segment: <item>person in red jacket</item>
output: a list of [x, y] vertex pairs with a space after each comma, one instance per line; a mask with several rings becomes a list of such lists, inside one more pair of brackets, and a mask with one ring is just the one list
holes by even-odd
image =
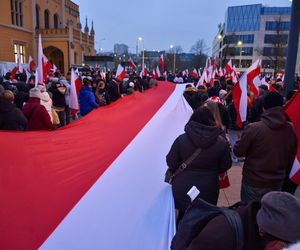
[[31, 88], [29, 95], [30, 97], [28, 101], [24, 106], [22, 110], [23, 114], [25, 115], [28, 120], [27, 130], [31, 131], [42, 130], [52, 130], [56, 127], [52, 124], [51, 119], [47, 111], [44, 106], [40, 104], [41, 94], [41, 90], [38, 88], [33, 88], [32, 90]]

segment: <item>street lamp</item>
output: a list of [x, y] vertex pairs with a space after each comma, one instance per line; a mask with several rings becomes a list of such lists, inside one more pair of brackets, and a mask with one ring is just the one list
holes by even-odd
[[174, 54], [173, 69], [174, 74], [175, 74], [176, 68], [176, 53], [174, 45], [171, 44], [170, 47], [171, 50], [173, 50]]
[[242, 55], [242, 51], [243, 53], [242, 49], [243, 43], [240, 39], [237, 43], [237, 44], [240, 48], [240, 53], [239, 66], [240, 70], [242, 67], [241, 63], [242, 57], [241, 59]]
[[220, 48], [219, 53], [220, 61], [220, 65], [223, 66], [222, 63], [223, 65], [223, 59], [222, 61], [223, 57], [223, 38], [222, 34], [219, 33], [218, 35], [218, 39], [220, 42]]
[[138, 50], [138, 43], [139, 41], [142, 45], [142, 69], [144, 69], [144, 63], [145, 59], [144, 54], [144, 41], [142, 37], [138, 37], [137, 44], [137, 52]]

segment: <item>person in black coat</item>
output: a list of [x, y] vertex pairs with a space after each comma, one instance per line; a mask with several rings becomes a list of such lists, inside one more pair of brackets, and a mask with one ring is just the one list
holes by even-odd
[[23, 115], [22, 111], [14, 106], [14, 94], [9, 90], [5, 90], [0, 97], [0, 130], [19, 130], [17, 131], [25, 130], [27, 126], [27, 118]]
[[207, 107], [199, 107], [194, 113], [185, 127], [185, 133], [179, 136], [174, 142], [169, 152], [166, 157], [168, 167], [171, 172], [175, 172], [177, 168], [191, 156], [199, 147], [203, 150], [200, 153], [192, 163], [183, 171], [174, 178], [172, 184], [172, 189], [175, 201], [175, 206], [181, 214], [185, 212], [191, 201], [186, 193], [195, 185], [200, 191], [200, 197], [211, 204], [217, 204], [219, 193], [219, 180], [218, 175], [228, 170], [231, 166], [230, 147], [224, 138], [220, 134], [220, 130], [216, 125], [212, 114]]

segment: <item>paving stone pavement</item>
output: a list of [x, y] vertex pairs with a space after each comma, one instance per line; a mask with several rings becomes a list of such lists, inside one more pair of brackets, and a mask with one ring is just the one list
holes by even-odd
[[[223, 206], [227, 207], [232, 205], [240, 201], [241, 180], [242, 178], [242, 163], [236, 163], [228, 172], [228, 174], [231, 185], [228, 188], [220, 190], [219, 198], [218, 202], [218, 206]], [[298, 187], [296, 192], [295, 195], [296, 197], [300, 198], [300, 187]]]

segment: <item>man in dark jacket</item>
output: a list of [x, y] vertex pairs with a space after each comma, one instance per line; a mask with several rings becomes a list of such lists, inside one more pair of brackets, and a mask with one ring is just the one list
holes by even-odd
[[243, 174], [241, 196], [242, 201], [247, 202], [254, 200], [259, 200], [268, 192], [281, 190], [285, 179], [289, 173], [295, 157], [297, 146], [297, 139], [292, 124], [288, 122], [282, 110], [283, 98], [280, 94], [274, 92], [266, 94], [263, 104], [264, 112], [261, 117], [261, 121], [248, 125], [245, 129], [240, 139], [234, 147], [234, 152], [237, 157], [246, 157], [243, 169]]
[[23, 114], [20, 109], [16, 108], [13, 103], [14, 103], [14, 94], [9, 90], [5, 90], [0, 97], [0, 130], [25, 130], [27, 126], [27, 120], [25, 116]]
[[[243, 229], [242, 229], [244, 237], [243, 242], [243, 250], [249, 250], [280, 249], [285, 249], [290, 245], [300, 240], [300, 220], [294, 220], [300, 217], [300, 200], [288, 193], [280, 192], [270, 192], [264, 196], [261, 203], [256, 201], [250, 203], [246, 206], [240, 206], [237, 210], [243, 225]], [[210, 221], [189, 245], [188, 250], [217, 250], [215, 249], [229, 250], [236, 249], [234, 232], [229, 223], [224, 215], [219, 215]]]

